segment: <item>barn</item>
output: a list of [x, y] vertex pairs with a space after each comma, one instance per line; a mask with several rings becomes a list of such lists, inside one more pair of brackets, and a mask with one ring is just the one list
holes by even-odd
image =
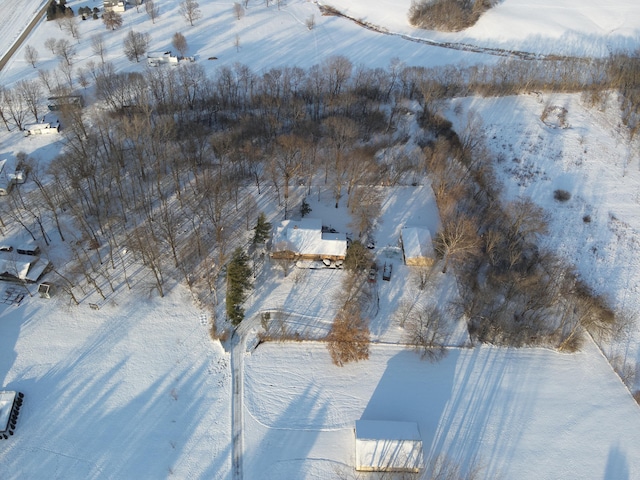
[[408, 266], [432, 266], [435, 260], [435, 255], [431, 235], [429, 230], [425, 228], [413, 227], [404, 227], [401, 231], [401, 239], [405, 264]]
[[424, 467], [424, 458], [422, 442], [417, 423], [413, 422], [358, 420], [355, 425], [356, 470], [372, 472], [408, 472], [419, 473]]

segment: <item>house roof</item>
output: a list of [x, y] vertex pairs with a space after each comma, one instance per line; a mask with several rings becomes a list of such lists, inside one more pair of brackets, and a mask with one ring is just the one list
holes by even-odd
[[381, 471], [385, 470], [392, 471], [418, 471], [424, 467], [424, 456], [422, 446], [422, 442], [417, 423], [412, 422], [358, 420], [355, 427], [356, 443], [356, 469], [360, 470]]
[[435, 256], [430, 232], [427, 228], [411, 227], [403, 227], [401, 231], [402, 242], [405, 258], [409, 258], [428, 257], [432, 258]]
[[276, 229], [273, 241], [274, 249], [279, 251], [290, 250], [296, 253], [310, 255], [345, 256], [347, 247], [346, 235], [342, 233], [322, 233], [322, 223], [321, 219], [306, 218], [298, 221], [288, 220], [283, 221]]
[[11, 276], [23, 281], [27, 281], [36, 282], [42, 275], [48, 266], [49, 262], [38, 257], [30, 255], [23, 255], [12, 252], [0, 252], [0, 275]]

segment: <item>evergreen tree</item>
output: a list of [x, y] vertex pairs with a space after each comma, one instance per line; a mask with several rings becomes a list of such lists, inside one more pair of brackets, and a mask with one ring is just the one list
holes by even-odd
[[253, 244], [258, 244], [265, 243], [269, 236], [271, 228], [271, 223], [267, 222], [266, 215], [262, 211], [258, 217], [256, 225], [254, 229], [255, 233], [254, 235]]
[[55, 19], [58, 13], [58, 4], [57, 6], [56, 0], [52, 0], [47, 9], [46, 18], [47, 16], [47, 21], [50, 21]]
[[244, 319], [244, 311], [242, 304], [246, 297], [246, 292], [251, 286], [251, 269], [249, 266], [249, 259], [247, 255], [241, 248], [237, 248], [234, 252], [232, 258], [227, 267], [227, 282], [226, 305], [227, 316], [235, 327]]
[[310, 213], [311, 213], [312, 210], [305, 198], [304, 198], [301, 205], [300, 210], [301, 216], [304, 217]]

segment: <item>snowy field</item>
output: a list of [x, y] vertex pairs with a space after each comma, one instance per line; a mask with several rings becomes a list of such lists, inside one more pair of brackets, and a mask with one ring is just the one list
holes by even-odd
[[[406, 301], [429, 305], [457, 295], [455, 282], [451, 275], [436, 275], [426, 291], [418, 293], [410, 270], [403, 265], [397, 244], [401, 225], [438, 227], [436, 208], [425, 186], [386, 190], [375, 236], [377, 261], [395, 265], [391, 282], [377, 282], [377, 309], [371, 311], [371, 333], [375, 341], [370, 360], [338, 369], [332, 365], [324, 345], [311, 343], [263, 344], [244, 356], [244, 478], [334, 479], [337, 471], [352, 473], [354, 422], [360, 418], [418, 421], [428, 458], [444, 453], [464, 466], [479, 465], [484, 479], [526, 479], [586, 478], [614, 480], [640, 479], [640, 409], [594, 345], [573, 356], [541, 349], [453, 348], [441, 363], [429, 364], [400, 346], [404, 333], [395, 312]], [[131, 293], [123, 289], [97, 312], [86, 305], [71, 308], [62, 296], [48, 300], [26, 297], [19, 307], [0, 304], [0, 388], [24, 391], [26, 396], [15, 437], [0, 443], [0, 478], [183, 478], [232, 479], [231, 371], [229, 354], [209, 338], [207, 315], [193, 306], [190, 295], [178, 287], [161, 300], [138, 288]], [[574, 263], [589, 283], [612, 300], [616, 308], [636, 316], [640, 308], [640, 215], [640, 161], [637, 147], [626, 140], [615, 101], [602, 110], [583, 105], [578, 95], [456, 99], [445, 113], [459, 128], [473, 109], [482, 118], [490, 148], [496, 153], [506, 198], [528, 195], [551, 212], [553, 220], [548, 245]], [[125, 11], [123, 29], [108, 33], [101, 21], [81, 21], [75, 69], [100, 60], [90, 51], [91, 36], [103, 33], [108, 57], [118, 71], [142, 70], [145, 66], [127, 61], [122, 54], [122, 38], [131, 29], [150, 33], [152, 50], [170, 49], [171, 35], [180, 30], [187, 38], [190, 54], [212, 75], [218, 67], [243, 63], [259, 74], [275, 66], [296, 65], [307, 68], [339, 53], [367, 67], [386, 67], [395, 56], [408, 65], [470, 64], [497, 60], [493, 56], [428, 46], [367, 30], [342, 17], [322, 17], [313, 1], [289, 0], [282, 10], [251, 0], [242, 20], [233, 18], [232, 2], [201, 2], [204, 18], [189, 28], [178, 13], [178, 1], [158, 3], [162, 12], [154, 26], [142, 9]], [[636, 50], [640, 25], [640, 9], [633, 0], [592, 1], [504, 0], [468, 31], [452, 34], [416, 31], [406, 23], [409, 0], [322, 1], [396, 33], [438, 40], [547, 53], [602, 56], [613, 50]], [[336, 310], [343, 272], [331, 270], [284, 274], [275, 265], [266, 265], [246, 306], [247, 318], [257, 332], [260, 312], [284, 310], [299, 327], [325, 331]], [[18, 132], [1, 131], [0, 159], [22, 150], [46, 165], [62, 146], [51, 138], [25, 138]], [[22, 12], [37, 8], [38, 2], [1, 2], [0, 51], [7, 48], [28, 22]], [[329, 193], [309, 195], [313, 215], [342, 232], [351, 232], [345, 206], [335, 211]], [[47, 38], [70, 38], [53, 23], [42, 22], [25, 43], [39, 50], [38, 68], [53, 70], [59, 62], [43, 45]], [[637, 319], [627, 338], [611, 347], [611, 354], [634, 366], [640, 362], [640, 323]], [[6, 86], [37, 75], [20, 49], [0, 74], [0, 83]], [[554, 128], [539, 120], [545, 104], [566, 107], [568, 129]], [[456, 347], [467, 343], [463, 319], [453, 319], [448, 344]], [[553, 200], [554, 189], [569, 190], [572, 199], [562, 205]], [[317, 26], [309, 31], [304, 22], [313, 14]], [[68, 2], [74, 9], [94, 2]]]
[[173, 474], [178, 478], [228, 479], [231, 466], [229, 439], [230, 425], [230, 374], [228, 354], [209, 339], [207, 317], [193, 307], [187, 293], [178, 287], [169, 297], [159, 301], [149, 301], [143, 292], [119, 298], [121, 305], [108, 304], [97, 312], [85, 305], [70, 308], [61, 297], [49, 300], [26, 297], [20, 306], [0, 304], [0, 386], [21, 391], [26, 395], [15, 435], [0, 443], [0, 477], [4, 479], [31, 479], [166, 478]]
[[[550, 214], [549, 234], [544, 240], [544, 244], [576, 266], [579, 273], [597, 292], [605, 295], [615, 309], [633, 319], [628, 336], [612, 347], [608, 355], [627, 365], [636, 365], [640, 360], [640, 218], [638, 211], [640, 200], [640, 158], [636, 141], [631, 143], [620, 124], [618, 107], [612, 99], [603, 109], [586, 107], [578, 95], [531, 95], [490, 99], [474, 98], [454, 100], [447, 115], [460, 128], [467, 122], [469, 109], [481, 119], [487, 141], [498, 160], [496, 168], [505, 187], [504, 198], [530, 197]], [[556, 106], [566, 109], [566, 128], [558, 128], [550, 117], [545, 124], [541, 119], [545, 106]], [[568, 191], [572, 197], [566, 202], [554, 201], [554, 192], [557, 188]], [[640, 374], [636, 380], [636, 387], [640, 389]]]
[[47, 0], [0, 0], [0, 12], [2, 12], [2, 17], [0, 20], [0, 59], [4, 56], [37, 13], [43, 6]]
[[482, 347], [471, 349], [452, 349], [444, 360], [435, 364], [420, 361], [415, 354], [394, 346], [374, 346], [369, 360], [339, 368], [332, 365], [326, 349], [322, 345], [299, 344], [265, 344], [247, 356], [245, 364], [246, 411], [245, 420], [245, 475], [249, 478], [276, 479], [335, 479], [339, 471], [351, 476], [355, 453], [353, 426], [356, 420], [414, 421], [419, 424], [425, 457], [443, 454], [462, 465], [475, 465], [480, 468], [479, 478], [533, 480], [567, 478], [627, 480], [640, 477], [640, 410], [605, 360], [592, 346], [577, 355], [564, 355], [542, 349], [517, 350]]
[[419, 30], [409, 26], [407, 16], [412, 0], [321, 0], [321, 4], [332, 6], [349, 16], [383, 28], [389, 32], [442, 42], [449, 42], [538, 53], [593, 57], [604, 57], [615, 51], [635, 51], [640, 31], [640, 10], [635, 0], [613, 0], [606, 2], [575, 0], [502, 0], [483, 15], [475, 25], [461, 32], [449, 33]]

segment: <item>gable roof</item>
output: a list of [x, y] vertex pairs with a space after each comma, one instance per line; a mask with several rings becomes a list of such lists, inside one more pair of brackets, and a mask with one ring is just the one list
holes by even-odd
[[405, 258], [419, 258], [419, 257], [434, 258], [435, 254], [430, 232], [427, 228], [411, 227], [403, 227], [401, 231], [402, 242]]
[[346, 234], [342, 233], [322, 233], [322, 220], [311, 218], [304, 218], [301, 220], [284, 220], [276, 229], [273, 240], [274, 249], [279, 251], [290, 250], [295, 253], [303, 255], [332, 256], [345, 256], [347, 247]]

